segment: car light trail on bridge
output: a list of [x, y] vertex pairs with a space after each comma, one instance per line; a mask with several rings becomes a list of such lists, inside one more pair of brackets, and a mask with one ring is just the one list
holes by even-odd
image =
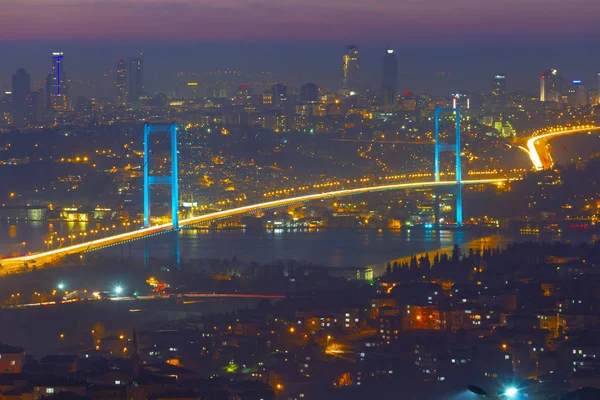
[[[383, 185], [351, 189], [346, 189], [294, 197], [292, 198], [275, 200], [211, 213], [178, 221], [180, 228], [188, 227], [203, 223], [265, 209], [281, 207], [293, 204], [329, 198], [392, 190], [412, 189], [416, 188], [433, 187], [455, 186], [457, 181], [441, 181], [437, 182], [428, 181], [407, 183]], [[171, 222], [115, 235], [57, 249], [3, 260], [2, 266], [5, 270], [10, 267], [15, 268], [22, 266], [26, 263], [35, 263], [40, 266], [64, 256], [83, 253], [106, 248], [132, 241], [174, 231]], [[463, 180], [462, 185], [495, 184], [507, 181], [507, 178], [499, 179], [488, 179]]]
[[536, 148], [536, 142], [542, 139], [547, 139], [559, 136], [579, 133], [583, 133], [588, 132], [594, 130], [600, 130], [600, 127], [584, 126], [584, 127], [568, 129], [554, 131], [540, 135], [534, 136], [527, 140], [527, 144], [528, 154], [530, 158], [534, 168], [539, 171], [544, 169], [544, 166], [542, 162], [538, 152]]

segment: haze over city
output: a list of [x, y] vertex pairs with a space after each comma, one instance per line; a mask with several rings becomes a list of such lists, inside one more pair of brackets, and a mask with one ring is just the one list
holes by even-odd
[[600, 400], [600, 48], [599, 2], [590, 0], [423, 1], [206, 0], [2, 0], [0, 6], [0, 255], [0, 400], [313, 400], [412, 399]]

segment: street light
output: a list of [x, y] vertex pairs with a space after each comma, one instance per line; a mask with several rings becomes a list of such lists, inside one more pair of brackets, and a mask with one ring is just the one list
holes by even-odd
[[117, 296], [121, 295], [122, 291], [123, 293], [123, 288], [120, 286], [116, 286], [114, 289], [114, 291]]
[[65, 288], [65, 284], [63, 282], [59, 282], [57, 285], [57, 287], [59, 290], [63, 290]]
[[518, 391], [518, 389], [514, 387], [510, 387], [506, 389], [503, 394], [508, 398], [513, 398], [517, 395]]

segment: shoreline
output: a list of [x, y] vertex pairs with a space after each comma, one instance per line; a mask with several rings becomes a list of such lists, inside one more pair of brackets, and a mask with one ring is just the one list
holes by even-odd
[[[498, 234], [493, 234], [495, 235], [484, 236], [480, 238], [471, 240], [464, 245], [459, 247], [464, 254], [470, 247], [474, 250], [479, 249], [483, 252], [483, 249], [487, 247], [494, 248], [498, 246], [503, 247], [514, 241], [505, 236]], [[400, 264], [410, 261], [413, 256], [417, 256], [417, 258], [428, 254], [429, 259], [433, 264], [433, 259], [436, 253], [448, 253], [449, 257], [452, 252], [454, 245], [444, 247], [433, 250], [416, 253], [388, 261], [392, 264], [396, 262]], [[387, 264], [385, 265], [367, 265], [366, 267], [373, 269], [373, 277], [380, 277], [384, 275]]]

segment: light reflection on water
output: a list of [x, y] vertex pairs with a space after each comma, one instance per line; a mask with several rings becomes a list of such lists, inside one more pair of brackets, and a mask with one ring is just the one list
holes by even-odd
[[[439, 232], [412, 228], [405, 230], [367, 229], [319, 229], [225, 230], [221, 231], [188, 229], [180, 233], [182, 259], [212, 258], [217, 259], [229, 259], [236, 256], [240, 261], [266, 263], [276, 260], [296, 260], [336, 267], [359, 266], [372, 266], [377, 274], [388, 262], [399, 261], [408, 256], [428, 252], [444, 251], [449, 252], [455, 243], [459, 244], [465, 253], [469, 248], [502, 247], [515, 240], [538, 240], [536, 236], [520, 237], [473, 230]], [[73, 222], [2, 222], [0, 226], [0, 253], [11, 255], [22, 249], [19, 243], [26, 242], [26, 251], [39, 251], [45, 248], [44, 242], [48, 237], [49, 232], [57, 232], [58, 236], [66, 237], [71, 233], [100, 228], [100, 224]], [[172, 256], [173, 250], [168, 234], [151, 240], [153, 257], [166, 258]], [[143, 254], [143, 240], [125, 245], [124, 254], [141, 259]], [[121, 256], [120, 248], [105, 250], [109, 254]], [[97, 237], [105, 236], [101, 231]], [[590, 237], [576, 240], [590, 240]], [[75, 242], [82, 240], [78, 237]]]

